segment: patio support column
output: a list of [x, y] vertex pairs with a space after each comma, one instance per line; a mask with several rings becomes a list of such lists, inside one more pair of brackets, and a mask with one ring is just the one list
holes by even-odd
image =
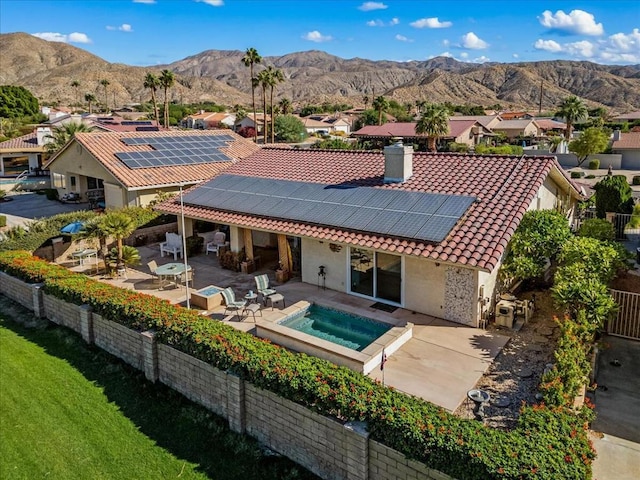
[[230, 239], [229, 237], [231, 251], [236, 252], [240, 252], [244, 245], [244, 236], [242, 231], [243, 229], [239, 227], [234, 226], [230, 226]]
[[289, 250], [289, 246], [287, 240], [287, 236], [282, 234], [277, 234], [278, 250], [278, 258], [282, 268], [288, 272], [290, 272], [292, 267], [290, 260]]
[[254, 256], [252, 236], [252, 229], [243, 229], [243, 235], [245, 251], [247, 259], [254, 260]]
[[[186, 237], [185, 238], [189, 237], [193, 235], [193, 224], [194, 224], [192, 219], [185, 217], [184, 222], [184, 229], [186, 233]], [[181, 236], [185, 232], [182, 232], [182, 225], [180, 221], [178, 221], [178, 231]]]

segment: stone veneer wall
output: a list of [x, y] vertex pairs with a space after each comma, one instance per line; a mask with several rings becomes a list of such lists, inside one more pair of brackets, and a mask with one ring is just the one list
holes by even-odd
[[445, 319], [474, 327], [478, 326], [477, 318], [474, 315], [474, 304], [477, 298], [477, 289], [475, 281], [475, 272], [470, 269], [451, 267], [447, 267], [445, 274], [445, 293], [444, 316]]
[[41, 285], [30, 285], [0, 272], [0, 293], [55, 322], [76, 330], [89, 343], [93, 343], [144, 372], [149, 380], [162, 382], [198, 403], [227, 419], [231, 429], [239, 433], [247, 433], [274, 450], [286, 456], [323, 478], [341, 480], [451, 480], [450, 476], [428, 468], [422, 463], [408, 459], [402, 454], [369, 438], [365, 425], [358, 422], [344, 424], [334, 418], [326, 417], [271, 392], [260, 389], [231, 373], [223, 371], [168, 346], [157, 343], [152, 332], [136, 332], [91, 312], [90, 307], [73, 305], [43, 294]]

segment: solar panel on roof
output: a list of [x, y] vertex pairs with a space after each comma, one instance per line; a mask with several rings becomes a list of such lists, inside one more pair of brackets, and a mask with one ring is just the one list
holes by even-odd
[[235, 212], [324, 225], [334, 227], [434, 242], [442, 241], [474, 201], [473, 197], [389, 190], [370, 187], [351, 187], [233, 175], [221, 175], [209, 181], [200, 188], [186, 194], [184, 199], [186, 203]]

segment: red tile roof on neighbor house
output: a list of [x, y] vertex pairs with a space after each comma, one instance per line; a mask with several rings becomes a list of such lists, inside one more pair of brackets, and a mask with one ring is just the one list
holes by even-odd
[[10, 139], [0, 143], [0, 152], [7, 152], [30, 151], [38, 150], [39, 151], [44, 151], [44, 146], [40, 145], [40, 147], [37, 142], [37, 136], [35, 132], [22, 136]]
[[[76, 142], [83, 146], [89, 153], [126, 187], [131, 189], [147, 187], [176, 185], [180, 183], [195, 183], [211, 178], [238, 160], [250, 155], [260, 148], [251, 141], [243, 138], [229, 130], [183, 131], [174, 130], [158, 132], [101, 132], [77, 133], [71, 141], [46, 164], [47, 169]], [[128, 168], [114, 153], [153, 151], [152, 147], [148, 145], [126, 145], [121, 140], [125, 138], [148, 137], [167, 137], [196, 136], [209, 137], [219, 135], [232, 136], [233, 140], [220, 150], [233, 160], [229, 162], [215, 162], [185, 165], [176, 165], [147, 168]]]
[[[417, 134], [415, 130], [416, 122], [396, 122], [394, 123], [386, 123], [382, 125], [368, 125], [363, 127], [357, 131], [352, 133], [353, 136], [360, 137], [374, 137], [383, 138], [400, 137], [404, 138], [419, 137], [427, 138], [427, 134]], [[453, 138], [457, 137], [465, 131], [480, 122], [469, 119], [455, 119], [453, 118], [449, 120], [449, 134], [440, 137], [443, 138]]]
[[624, 132], [620, 134], [620, 139], [613, 141], [612, 145], [612, 149], [633, 149], [635, 150], [640, 149], [640, 132]]
[[[437, 244], [382, 235], [369, 234], [337, 228], [213, 209], [197, 205], [184, 205], [185, 213], [189, 217], [254, 229], [265, 230], [402, 254], [428, 258], [438, 261], [464, 265], [490, 271], [497, 265], [510, 239], [524, 214], [549, 174], [576, 198], [580, 196], [575, 185], [562, 170], [553, 156], [524, 157], [413, 153], [413, 175], [405, 183], [383, 184], [384, 154], [380, 151], [350, 151], [264, 148], [227, 169], [224, 173], [255, 177], [329, 184], [349, 183], [353, 185], [412, 191], [475, 196], [477, 200], [443, 241]], [[174, 213], [180, 213], [180, 205], [172, 200], [159, 206], [159, 210]]]

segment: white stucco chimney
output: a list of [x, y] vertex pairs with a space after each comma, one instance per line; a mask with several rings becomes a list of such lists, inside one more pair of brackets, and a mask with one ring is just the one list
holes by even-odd
[[51, 135], [51, 129], [48, 127], [38, 127], [36, 130], [37, 145], [41, 146], [51, 142], [53, 140], [52, 139], [48, 137]]
[[412, 176], [413, 156], [413, 146], [404, 146], [401, 138], [397, 138], [394, 144], [384, 147], [385, 164], [384, 177], [384, 183], [398, 183], [406, 181]]

